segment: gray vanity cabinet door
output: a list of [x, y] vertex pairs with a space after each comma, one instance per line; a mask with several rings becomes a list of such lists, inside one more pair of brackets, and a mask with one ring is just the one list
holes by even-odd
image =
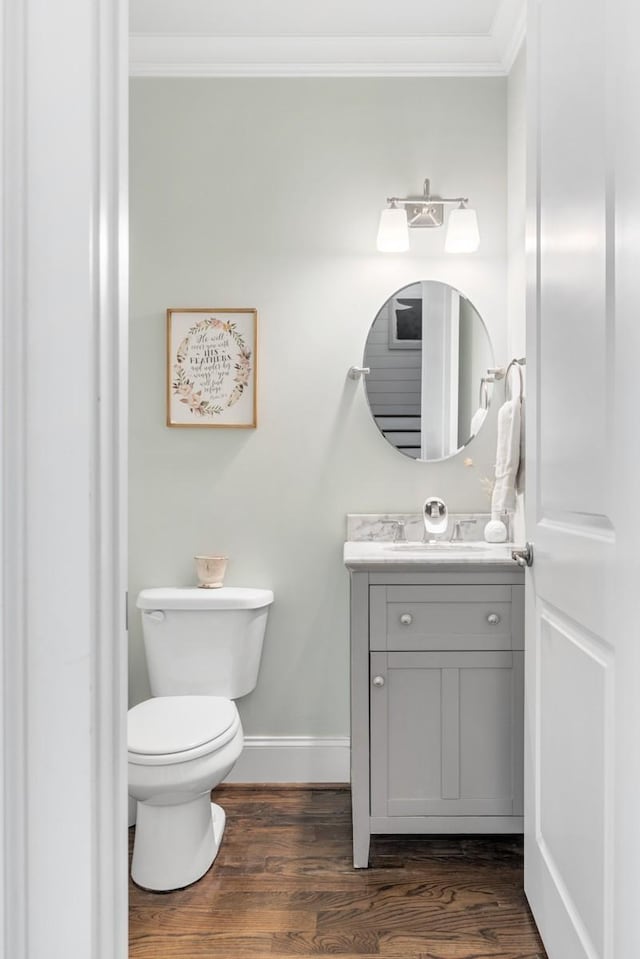
[[523, 732], [522, 683], [523, 654], [518, 651], [470, 651], [417, 652], [372, 652], [370, 683], [371, 761], [371, 815], [375, 817], [398, 816], [517, 816], [522, 814], [521, 779], [521, 747]]

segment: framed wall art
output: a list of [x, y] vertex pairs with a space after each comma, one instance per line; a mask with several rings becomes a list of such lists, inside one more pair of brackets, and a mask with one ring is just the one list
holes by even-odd
[[394, 297], [390, 305], [389, 328], [389, 349], [422, 349], [422, 297], [419, 295], [414, 297]]
[[167, 310], [167, 425], [171, 427], [255, 428], [257, 424], [256, 381], [257, 339], [257, 310], [248, 308], [208, 309], [185, 308]]

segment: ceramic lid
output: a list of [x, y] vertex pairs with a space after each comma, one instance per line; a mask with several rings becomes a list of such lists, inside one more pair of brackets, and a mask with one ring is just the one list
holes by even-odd
[[173, 587], [143, 589], [137, 597], [137, 607], [141, 609], [154, 610], [183, 609], [205, 610], [218, 609], [252, 609], [264, 607], [273, 603], [274, 597], [272, 590], [248, 588], [228, 587], [209, 589], [194, 587], [180, 588]]
[[220, 737], [233, 725], [237, 715], [236, 705], [228, 698], [211, 696], [173, 696], [153, 698], [137, 705], [128, 711], [128, 753], [148, 755], [169, 755], [195, 749]]

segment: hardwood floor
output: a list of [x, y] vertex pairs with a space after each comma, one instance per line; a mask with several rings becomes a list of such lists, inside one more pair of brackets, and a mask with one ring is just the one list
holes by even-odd
[[185, 889], [163, 894], [147, 892], [130, 883], [130, 959], [202, 959], [208, 957], [267, 959], [334, 955], [347, 959], [546, 959], [522, 891], [522, 843], [515, 837], [434, 838], [413, 836], [373, 837], [370, 869], [354, 871], [351, 861], [351, 820], [348, 788], [337, 787], [227, 786], [217, 788], [215, 798], [227, 811], [227, 827], [221, 850], [211, 870], [197, 883]]

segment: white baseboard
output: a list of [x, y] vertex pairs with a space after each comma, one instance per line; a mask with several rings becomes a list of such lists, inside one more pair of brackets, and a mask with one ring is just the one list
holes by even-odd
[[[246, 736], [242, 753], [225, 783], [348, 783], [350, 779], [350, 738], [280, 737]], [[136, 802], [129, 796], [128, 826], [136, 825]]]
[[246, 736], [244, 750], [226, 781], [234, 783], [259, 783], [350, 782], [350, 742], [348, 738], [333, 738], [288, 736], [278, 737]]

